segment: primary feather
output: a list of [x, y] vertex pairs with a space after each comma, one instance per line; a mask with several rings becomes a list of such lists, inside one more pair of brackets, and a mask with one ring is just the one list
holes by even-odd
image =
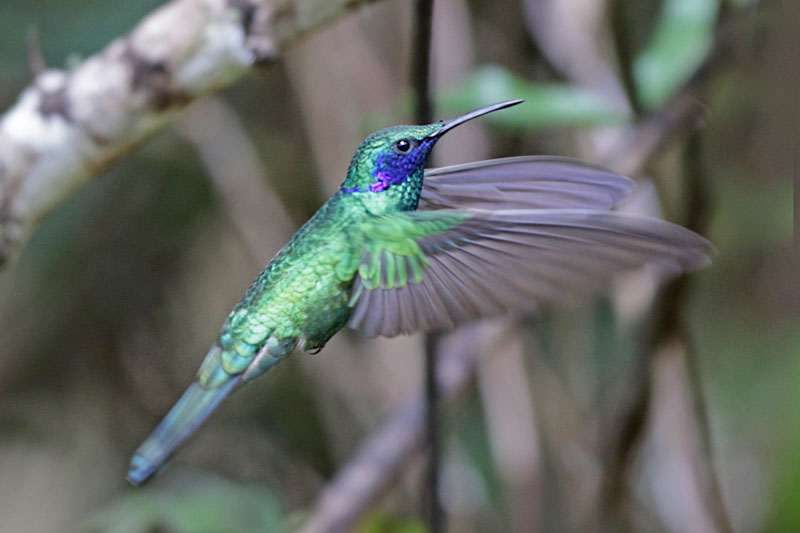
[[[418, 229], [392, 241], [383, 238], [370, 242], [362, 264], [370, 266], [360, 270], [355, 282], [352, 314], [348, 325], [361, 330], [367, 336], [393, 336], [415, 332], [445, 329], [465, 321], [502, 314], [514, 309], [533, 310], [545, 303], [571, 302], [606, 286], [614, 274], [650, 263], [670, 274], [706, 265], [711, 247], [705, 239], [686, 229], [660, 220], [607, 211], [555, 208], [520, 210], [446, 210], [427, 212], [405, 212], [386, 215], [378, 223], [389, 228], [411, 223]], [[421, 277], [400, 279], [397, 274], [408, 261], [424, 262]], [[431, 221], [450, 226], [443, 231]], [[437, 228], [428, 231], [424, 224]]]
[[475, 162], [427, 170], [425, 174], [419, 209], [463, 208], [486, 209], [553, 209], [568, 208], [609, 209], [627, 198], [633, 189], [633, 182], [602, 167], [573, 159], [553, 156], [521, 156]]

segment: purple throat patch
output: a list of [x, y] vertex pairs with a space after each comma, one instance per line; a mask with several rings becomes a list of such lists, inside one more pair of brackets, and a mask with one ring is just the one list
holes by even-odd
[[405, 179], [397, 180], [393, 180], [392, 177], [385, 173], [380, 172], [376, 174], [377, 180], [371, 183], [368, 189], [356, 187], [342, 189], [342, 193], [365, 192], [380, 192], [388, 189], [390, 185], [405, 181]]

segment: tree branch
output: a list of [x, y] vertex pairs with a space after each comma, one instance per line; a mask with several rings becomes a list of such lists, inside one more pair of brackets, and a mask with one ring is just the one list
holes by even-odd
[[170, 122], [178, 111], [199, 97], [232, 84], [256, 66], [275, 62], [287, 44], [309, 31], [330, 21], [351, 9], [376, 0], [174, 0], [149, 14], [127, 35], [119, 38], [69, 71], [48, 69], [38, 72], [30, 86], [23, 90], [16, 103], [0, 117], [0, 267], [14, 257], [34, 226], [44, 215], [92, 177], [98, 175], [148, 136]]

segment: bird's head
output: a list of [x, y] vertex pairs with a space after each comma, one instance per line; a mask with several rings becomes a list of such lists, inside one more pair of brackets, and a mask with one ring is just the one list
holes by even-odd
[[521, 103], [523, 100], [512, 100], [483, 107], [447, 121], [442, 121], [427, 125], [390, 127], [371, 134], [361, 143], [352, 160], [345, 180], [340, 189], [340, 194], [353, 196], [360, 199], [370, 211], [377, 213], [389, 210], [411, 210], [416, 209], [421, 191], [424, 168], [425, 163], [432, 148], [444, 133], [465, 122], [488, 113]]

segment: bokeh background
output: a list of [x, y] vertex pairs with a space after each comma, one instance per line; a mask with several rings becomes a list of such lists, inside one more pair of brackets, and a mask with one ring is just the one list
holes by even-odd
[[[678, 284], [680, 333], [673, 342], [654, 342], [664, 301], [641, 274], [623, 277], [610, 293], [576, 308], [518, 320], [489, 345], [465, 391], [445, 406], [441, 495], [452, 531], [566, 531], [606, 527], [654, 531], [714, 531], [725, 527], [712, 487], [718, 487], [730, 523], [736, 531], [800, 530], [800, 278], [792, 230], [797, 128], [797, 34], [789, 23], [798, 13], [788, 3], [739, 0], [436, 0], [433, 33], [433, 82], [439, 119], [505, 98], [526, 97], [526, 104], [449, 133], [436, 150], [436, 165], [518, 154], [561, 154], [602, 161], [639, 120], [665, 105], [705, 60], [722, 23], [730, 52], [704, 78], [698, 118], [679, 130], [635, 178], [642, 184], [632, 206], [684, 224], [697, 207], [686, 204], [692, 185], [701, 182], [705, 192], [698, 225], [719, 250], [711, 267]], [[294, 44], [281, 62], [181, 112], [180, 118], [61, 205], [42, 222], [16, 263], [0, 272], [0, 526], [3, 531], [278, 531], [303, 524], [321, 490], [371, 433], [422, 386], [422, 337], [371, 340], [344, 330], [319, 355], [297, 355], [226, 403], [161, 477], [145, 488], [133, 488], [123, 480], [129, 455], [188, 384], [227, 313], [266, 261], [339, 185], [355, 147], [372, 129], [410, 121], [412, 94], [409, 89], [413, 2], [384, 0], [349, 14]], [[36, 27], [46, 63], [66, 67], [123, 34], [162, 2], [150, 0], [4, 0], [0, 6], [0, 110], [9, 108], [30, 79], [25, 57], [26, 33]], [[362, 531], [424, 531], [421, 453], [359, 525]], [[640, 409], [640, 431], [624, 461], [614, 462], [631, 398]]]

